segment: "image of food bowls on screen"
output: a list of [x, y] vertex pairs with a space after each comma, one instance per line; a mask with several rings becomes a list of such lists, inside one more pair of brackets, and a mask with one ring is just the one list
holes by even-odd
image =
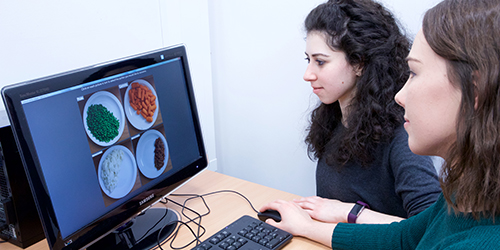
[[98, 145], [104, 147], [112, 145], [118, 141], [124, 131], [125, 123], [125, 117], [123, 108], [118, 98], [108, 91], [100, 91], [91, 95], [85, 105], [83, 115], [83, 121], [87, 134], [92, 141]]
[[142, 134], [138, 142], [136, 152], [137, 165], [142, 174], [149, 179], [153, 179], [161, 175], [165, 170], [168, 160], [168, 146], [164, 135], [157, 130], [151, 129]]
[[158, 101], [156, 92], [152, 85], [148, 82], [142, 79], [138, 79], [131, 82], [127, 88], [125, 93], [124, 100], [124, 107], [126, 115], [129, 121], [136, 129], [141, 130], [146, 130], [150, 128], [155, 122], [158, 116]]
[[106, 150], [99, 161], [98, 170], [98, 177], [101, 188], [105, 194], [111, 198], [116, 199], [124, 197], [131, 191], [135, 184], [137, 176], [137, 168], [135, 159], [132, 153], [127, 147], [120, 145], [115, 145]]

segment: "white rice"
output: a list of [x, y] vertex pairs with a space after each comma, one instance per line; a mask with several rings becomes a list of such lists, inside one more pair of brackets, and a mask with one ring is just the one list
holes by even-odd
[[115, 190], [118, 180], [118, 175], [120, 170], [120, 166], [123, 160], [124, 154], [123, 150], [118, 149], [114, 149], [111, 153], [108, 154], [102, 164], [101, 169], [101, 177], [106, 189], [111, 193]]

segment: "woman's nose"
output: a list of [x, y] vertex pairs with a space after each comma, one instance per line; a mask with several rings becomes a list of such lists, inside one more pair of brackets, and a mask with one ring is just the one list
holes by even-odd
[[311, 66], [311, 64], [308, 64], [308, 65], [305, 72], [303, 76], [303, 79], [308, 82], [315, 81], [317, 78], [316, 74], [312, 71]]
[[397, 104], [405, 108], [405, 104], [406, 92], [406, 83], [401, 90], [396, 94], [394, 98]]

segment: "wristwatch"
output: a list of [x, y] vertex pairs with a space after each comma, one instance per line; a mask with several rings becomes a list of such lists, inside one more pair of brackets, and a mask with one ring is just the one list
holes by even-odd
[[361, 201], [357, 201], [353, 208], [351, 210], [348, 215], [348, 223], [356, 223], [356, 221], [358, 217], [365, 208], [370, 208], [369, 205]]

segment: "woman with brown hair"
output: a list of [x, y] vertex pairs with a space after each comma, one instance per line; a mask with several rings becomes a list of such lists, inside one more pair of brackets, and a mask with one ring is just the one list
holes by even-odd
[[383, 225], [367, 225], [340, 223], [336, 224], [313, 220], [306, 211], [293, 202], [276, 201], [264, 206], [261, 210], [274, 209], [281, 213], [282, 222], [267, 221], [271, 224], [294, 234], [310, 238], [336, 249], [500, 249], [500, 22], [500, 2], [496, 0], [445, 0], [425, 13], [422, 30], [417, 34], [407, 60], [410, 68], [410, 76], [404, 87], [395, 97], [397, 103], [405, 109], [405, 128], [409, 136], [408, 141], [410, 149], [417, 154], [442, 156], [446, 161], [440, 181], [443, 192], [436, 203], [421, 213], [401, 222]]

